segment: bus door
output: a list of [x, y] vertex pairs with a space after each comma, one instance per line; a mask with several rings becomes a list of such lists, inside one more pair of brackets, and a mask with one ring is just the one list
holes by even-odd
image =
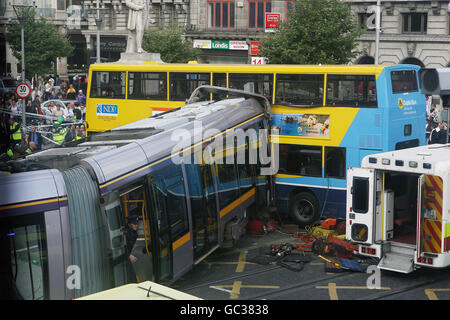
[[[125, 217], [138, 217], [138, 222], [137, 233], [138, 235], [134, 246], [128, 242], [127, 249], [129, 254], [127, 264], [132, 267], [129, 274], [129, 278], [135, 277], [137, 282], [150, 281], [155, 281], [152, 248], [151, 224], [149, 218], [146, 195], [143, 185], [134, 188], [121, 195], [121, 201], [125, 213]], [[129, 233], [131, 234], [130, 226], [127, 225], [125, 234]]]
[[353, 168], [348, 169], [347, 188], [351, 192], [347, 192], [347, 205], [346, 234], [346, 238], [356, 242], [372, 244], [374, 238], [374, 222], [375, 200], [376, 194], [374, 186], [375, 182], [375, 173], [373, 169]]

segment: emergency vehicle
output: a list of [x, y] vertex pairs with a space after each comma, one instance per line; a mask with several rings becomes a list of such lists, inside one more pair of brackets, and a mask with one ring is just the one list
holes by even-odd
[[361, 168], [348, 168], [347, 196], [346, 239], [358, 244], [358, 254], [380, 258], [378, 268], [398, 272], [409, 273], [420, 267], [442, 268], [450, 265], [450, 145], [436, 144], [370, 155], [363, 158]]

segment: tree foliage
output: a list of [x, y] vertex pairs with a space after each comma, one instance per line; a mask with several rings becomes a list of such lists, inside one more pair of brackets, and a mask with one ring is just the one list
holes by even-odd
[[261, 55], [269, 59], [269, 63], [278, 64], [346, 64], [358, 54], [356, 39], [362, 32], [353, 21], [350, 5], [340, 0], [297, 0], [293, 9], [285, 21], [281, 22], [279, 30], [266, 36], [261, 42]]
[[156, 29], [149, 29], [145, 32], [143, 40], [143, 49], [148, 52], [156, 53], [160, 53], [162, 60], [167, 63], [185, 63], [197, 59], [198, 51], [197, 49], [193, 48], [193, 43], [187, 40], [183, 40], [183, 29], [173, 24], [166, 27], [160, 27]]
[[[67, 38], [60, 34], [56, 26], [42, 18], [38, 19], [34, 10], [26, 14], [23, 12], [19, 14], [25, 14], [24, 34], [25, 56], [25, 66], [27, 73], [43, 75], [53, 72], [52, 63], [56, 63], [56, 58], [69, 56], [73, 56], [73, 47]], [[9, 26], [6, 33], [6, 40], [12, 48], [13, 54], [20, 62], [22, 57], [21, 46], [21, 24], [17, 21], [13, 21]]]

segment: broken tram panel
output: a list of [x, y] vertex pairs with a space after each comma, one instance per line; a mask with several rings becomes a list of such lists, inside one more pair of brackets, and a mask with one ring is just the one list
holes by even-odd
[[429, 145], [419, 147], [371, 155], [364, 158], [360, 168], [348, 168], [347, 199], [346, 238], [358, 245], [358, 252], [362, 255], [380, 258], [378, 268], [398, 272], [409, 273], [420, 267], [444, 268], [450, 265], [450, 234], [449, 209], [450, 145]]

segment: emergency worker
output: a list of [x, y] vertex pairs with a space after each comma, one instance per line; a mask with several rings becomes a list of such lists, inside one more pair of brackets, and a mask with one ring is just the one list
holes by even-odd
[[22, 139], [22, 136], [20, 124], [15, 121], [13, 117], [12, 116], [9, 120], [10, 127], [9, 125], [10, 132], [10, 138], [12, 146], [13, 146], [20, 143]]
[[52, 130], [53, 137], [53, 141], [54, 141], [60, 145], [64, 143], [66, 134], [67, 133], [67, 129], [62, 126], [61, 125], [64, 120], [64, 118], [62, 117], [58, 117], [58, 118], [54, 123]]

